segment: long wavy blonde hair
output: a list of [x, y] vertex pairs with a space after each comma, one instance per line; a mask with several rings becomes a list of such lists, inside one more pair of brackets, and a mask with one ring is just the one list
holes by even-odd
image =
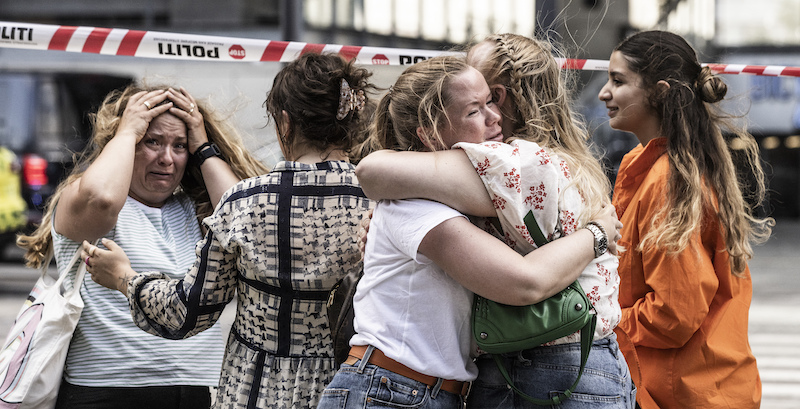
[[[704, 211], [714, 208], [714, 198], [719, 204], [716, 212], [731, 260], [731, 270], [734, 275], [741, 275], [753, 253], [751, 244], [765, 241], [770, 235], [774, 219], [755, 217], [753, 207], [744, 199], [743, 188], [752, 192], [752, 203], [759, 204], [764, 200], [766, 187], [757, 142], [741, 125], [737, 126], [731, 121], [732, 117], [721, 110], [718, 103], [727, 94], [727, 85], [707, 67], [701, 67], [693, 48], [679, 35], [663, 31], [649, 31], [634, 34], [615, 48], [626, 58], [630, 70], [642, 77], [641, 87], [649, 93], [649, 103], [660, 116], [660, 134], [666, 137], [670, 172], [664, 204], [653, 220], [654, 228], [641, 242], [640, 250], [653, 246], [664, 248], [671, 252], [679, 252], [685, 249], [692, 237], [702, 227]], [[723, 130], [736, 140], [737, 152], [754, 183], [749, 186], [744, 176], [740, 179], [729, 147], [723, 134]], [[663, 92], [656, 92], [656, 83], [664, 80], [671, 86]]]
[[[108, 94], [96, 113], [89, 115], [93, 130], [92, 141], [75, 159], [75, 165], [70, 175], [61, 182], [52, 196], [48, 199], [41, 223], [31, 235], [20, 235], [17, 240], [17, 245], [26, 250], [25, 259], [27, 267], [40, 268], [52, 253], [52, 242], [51, 229], [54, 210], [62, 193], [67, 186], [80, 178], [91, 163], [97, 158], [104, 147], [116, 134], [123, 113], [130, 97], [140, 91], [149, 91], [169, 88], [163, 85], [155, 86], [151, 85], [145, 86], [131, 85], [122, 90], [115, 90]], [[197, 108], [205, 120], [205, 128], [209, 141], [216, 144], [236, 175], [242, 179], [267, 173], [268, 169], [251, 155], [244, 147], [241, 137], [233, 127], [208, 106], [205, 101], [196, 100]], [[188, 165], [179, 186], [195, 203], [198, 222], [212, 213], [213, 209], [200, 169]]]
[[510, 110], [503, 109], [503, 120], [512, 122], [513, 136], [506, 135], [506, 142], [515, 139], [529, 140], [550, 149], [567, 162], [575, 184], [583, 196], [587, 209], [579, 221], [581, 225], [589, 221], [610, 199], [611, 186], [599, 159], [590, 147], [589, 140], [590, 136], [582, 119], [572, 108], [566, 70], [561, 70], [554, 55], [557, 51], [550, 42], [512, 34], [496, 34], [488, 37], [472, 49], [486, 43], [492, 46], [487, 58], [481, 61], [470, 51], [466, 60], [481, 72], [490, 86], [499, 84], [505, 87], [515, 109]]

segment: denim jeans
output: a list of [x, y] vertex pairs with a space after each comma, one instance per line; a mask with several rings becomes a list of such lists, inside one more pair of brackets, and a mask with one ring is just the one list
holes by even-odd
[[[607, 408], [634, 409], [636, 389], [632, 383], [627, 364], [618, 347], [616, 337], [613, 333], [610, 337], [594, 342], [583, 374], [571, 397], [556, 407], [560, 409]], [[548, 399], [564, 391], [572, 385], [577, 377], [580, 366], [580, 343], [570, 343], [560, 345], [539, 347], [502, 356], [502, 362], [517, 387], [529, 396], [540, 399]], [[487, 354], [478, 358], [476, 362], [479, 369], [478, 379], [473, 383], [466, 406], [473, 409], [496, 408], [541, 408], [516, 394], [507, 384], [492, 357]]]
[[459, 409], [463, 407], [463, 397], [425, 384], [397, 374], [374, 365], [359, 360], [353, 365], [343, 364], [323, 393], [318, 405], [317, 409], [406, 408], [442, 409], [447, 408]]

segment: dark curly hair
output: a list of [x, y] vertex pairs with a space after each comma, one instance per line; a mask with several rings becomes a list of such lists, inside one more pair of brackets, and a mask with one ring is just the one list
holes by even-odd
[[[336, 54], [307, 53], [285, 66], [276, 76], [273, 85], [264, 104], [267, 111], [278, 126], [278, 138], [282, 138], [284, 147], [291, 147], [300, 134], [307, 143], [322, 151], [332, 148], [341, 149], [348, 153], [363, 140], [369, 116], [370, 109], [353, 109], [342, 119], [336, 119], [340, 103], [340, 87], [344, 79], [355, 92], [363, 91], [367, 104], [371, 103], [368, 95], [378, 88], [367, 80], [372, 74], [367, 69], [356, 67], [353, 60], [348, 61]], [[282, 110], [286, 112], [290, 121], [289, 129], [281, 129]]]

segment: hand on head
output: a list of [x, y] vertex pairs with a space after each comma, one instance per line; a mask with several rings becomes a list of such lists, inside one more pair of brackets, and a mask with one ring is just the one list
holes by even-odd
[[187, 127], [189, 152], [194, 153], [200, 146], [208, 141], [208, 137], [205, 130], [205, 123], [204, 118], [197, 106], [195, 99], [182, 87], [179, 92], [170, 87], [166, 92], [167, 97], [173, 102], [173, 106], [169, 110], [169, 112], [185, 122]]
[[147, 131], [150, 124], [154, 118], [166, 112], [170, 113], [186, 123], [188, 134], [190, 152], [194, 152], [199, 146], [208, 141], [205, 129], [205, 124], [203, 116], [198, 109], [195, 99], [182, 87], [177, 91], [171, 88], [161, 90], [141, 91], [130, 97], [122, 117], [118, 132], [126, 130], [133, 132], [136, 136], [137, 143], [141, 140]]
[[118, 130], [118, 134], [126, 131], [131, 132], [136, 136], [137, 143], [143, 138], [152, 120], [156, 117], [169, 110], [173, 106], [172, 102], [167, 100], [167, 94], [165, 90], [156, 90], [152, 91], [141, 91], [131, 96], [128, 101], [122, 116]]

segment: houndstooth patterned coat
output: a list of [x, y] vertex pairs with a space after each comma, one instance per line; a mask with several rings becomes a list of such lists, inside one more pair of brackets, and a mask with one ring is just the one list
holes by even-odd
[[144, 273], [132, 280], [128, 290], [133, 317], [138, 326], [153, 334], [173, 339], [190, 337], [210, 327], [219, 317], [226, 304], [237, 296], [237, 311], [228, 341], [215, 406], [221, 408], [314, 408], [324, 388], [329, 383], [336, 371], [325, 305], [330, 288], [352, 269], [361, 268], [357, 237], [358, 224], [371, 207], [356, 179], [353, 165], [347, 162], [331, 161], [312, 165], [283, 161], [269, 174], [240, 182], [226, 193], [212, 216], [202, 221], [209, 231], [196, 248], [198, 259], [183, 281], [169, 280], [161, 273]]

